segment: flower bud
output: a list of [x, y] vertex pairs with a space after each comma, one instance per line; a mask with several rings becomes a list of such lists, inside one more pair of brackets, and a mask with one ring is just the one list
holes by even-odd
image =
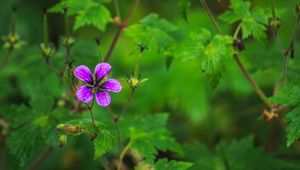
[[45, 58], [46, 62], [48, 62], [50, 57], [53, 55], [54, 51], [52, 47], [51, 46], [47, 46], [43, 43], [41, 43], [40, 48], [41, 53], [44, 58]]
[[300, 15], [300, 2], [299, 2], [296, 7], [296, 11], [297, 15]]
[[62, 147], [67, 143], [67, 135], [65, 134], [61, 135], [59, 137], [59, 146]]
[[65, 128], [65, 124], [59, 124], [56, 126], [56, 130], [59, 131], [63, 131]]
[[65, 37], [67, 38], [63, 38], [63, 43], [65, 47], [70, 48], [75, 44], [75, 39], [72, 37]]
[[148, 78], [145, 78], [141, 80], [137, 78], [133, 77], [131, 77], [127, 79], [127, 81], [130, 87], [133, 89], [137, 88], [148, 80]]
[[281, 23], [281, 18], [277, 17], [273, 17], [269, 19], [269, 24], [273, 30], [274, 30], [278, 31], [280, 27], [282, 22]]
[[121, 24], [121, 21], [119, 16], [115, 16], [113, 19], [113, 24], [117, 25], [118, 26], [122, 25]]

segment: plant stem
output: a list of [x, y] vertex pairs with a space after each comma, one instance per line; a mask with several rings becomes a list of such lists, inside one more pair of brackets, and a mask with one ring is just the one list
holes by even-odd
[[220, 147], [221, 155], [225, 168], [225, 170], [231, 170], [228, 160], [227, 156], [222, 145]]
[[240, 22], [236, 29], [234, 33], [233, 39], [236, 39], [237, 38], [239, 33], [241, 29], [242, 24]]
[[208, 16], [212, 24], [218, 33], [223, 35], [224, 34], [218, 24], [211, 12], [207, 4], [206, 0], [200, 0], [200, 1]]
[[265, 94], [264, 93], [257, 84], [251, 77], [248, 72], [243, 65], [240, 60], [237, 54], [235, 53], [234, 52], [233, 57], [234, 59], [238, 65], [242, 72], [244, 76], [252, 87], [257, 94], [266, 105], [270, 108], [272, 108], [272, 106], [270, 102], [268, 100]]
[[0, 70], [5, 66], [12, 53], [13, 49], [13, 47], [10, 47], [7, 52], [0, 64]]
[[116, 15], [117, 16], [122, 17], [120, 15], [119, 4], [118, 0], [114, 0], [114, 3]]
[[122, 27], [119, 27], [117, 31], [116, 31], [111, 44], [107, 53], [103, 61], [104, 62], [108, 62], [108, 61], [110, 58], [115, 47], [118, 40], [123, 29]]
[[127, 144], [121, 153], [119, 157], [120, 164], [119, 162], [118, 166], [118, 170], [121, 170], [121, 168], [123, 164], [123, 160], [125, 155], [130, 148], [133, 143], [133, 141], [131, 138], [128, 144]]
[[117, 136], [119, 151], [121, 151], [121, 134], [120, 130], [119, 121], [116, 121], [116, 119], [112, 110], [110, 106], [109, 105], [108, 110], [110, 115], [115, 127], [117, 131]]
[[95, 122], [94, 115], [92, 111], [94, 104], [95, 98], [93, 98], [91, 106], [89, 106], [86, 102], [85, 104], [88, 109], [89, 110], [92, 121], [92, 124], [94, 128], [96, 127]]
[[119, 27], [115, 33], [114, 37], [113, 38], [112, 42], [106, 55], [103, 61], [104, 62], [108, 62], [111, 57], [113, 51], [119, 38], [121, 33], [128, 23], [130, 18], [138, 5], [140, 1], [141, 0], [134, 0], [128, 13], [124, 20], [119, 26]]
[[[253, 89], [265, 104], [270, 108], [272, 108], [272, 106], [270, 102], [268, 100], [265, 94], [261, 89], [251, 77], [247, 70], [246, 70], [244, 66], [241, 62], [236, 52], [235, 54], [234, 52], [233, 57], [234, 59], [238, 65], [242, 72], [244, 76], [249, 83], [252, 87]], [[224, 35], [224, 34], [218, 25], [218, 24], [214, 18], [214, 17], [210, 11], [205, 0], [201, 0], [201, 3], [210, 19], [211, 22], [218, 33]], [[237, 37], [239, 30], [240, 32], [240, 28], [238, 25], [236, 32], [235, 30], [235, 34]]]
[[49, 154], [53, 151], [53, 147], [50, 146], [48, 147], [42, 152], [41, 153], [37, 158], [27, 169], [28, 170], [36, 170], [40, 164], [44, 161], [45, 161]]
[[123, 106], [122, 110], [118, 116], [116, 117], [116, 121], [119, 121], [120, 117], [123, 115], [129, 104], [132, 98], [135, 91], [132, 87], [129, 97], [128, 95], [128, 98], [126, 102]]

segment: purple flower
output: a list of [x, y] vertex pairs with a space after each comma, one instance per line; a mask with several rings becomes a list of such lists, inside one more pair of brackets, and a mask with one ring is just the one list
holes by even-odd
[[78, 100], [82, 102], [87, 103], [91, 101], [95, 95], [97, 103], [102, 107], [105, 107], [109, 105], [111, 101], [111, 98], [108, 92], [108, 91], [113, 92], [119, 92], [123, 89], [119, 81], [114, 79], [108, 79], [107, 76], [111, 68], [111, 66], [107, 63], [99, 63], [95, 68], [94, 75], [93, 75], [88, 67], [83, 65], [78, 66], [74, 71], [74, 75], [80, 80], [86, 82], [87, 84], [82, 86], [77, 90], [76, 95]]

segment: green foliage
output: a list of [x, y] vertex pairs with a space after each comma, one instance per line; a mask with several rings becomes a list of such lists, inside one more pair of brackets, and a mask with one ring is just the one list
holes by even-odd
[[166, 159], [162, 159], [158, 160], [155, 164], [154, 169], [157, 170], [186, 170], [193, 165], [192, 164], [192, 163], [176, 161], [173, 160], [168, 162], [168, 160]]
[[289, 146], [295, 142], [300, 136], [300, 107], [299, 109], [300, 101], [300, 86], [298, 85], [289, 85], [285, 87], [284, 87], [281, 91], [270, 99], [270, 101], [277, 104], [281, 104], [286, 106], [297, 107], [293, 109], [293, 110], [286, 114], [285, 119], [288, 123], [288, 125], [286, 129], [287, 135], [287, 146]]
[[110, 11], [101, 3], [110, 2], [110, 0], [84, 0], [80, 1], [66, 0], [62, 0], [62, 1], [55, 5], [47, 11], [57, 13], [63, 13], [65, 8], [67, 8], [68, 12], [66, 13], [69, 15], [76, 15], [75, 19], [75, 23], [73, 28], [74, 30], [75, 31], [82, 27], [87, 26], [93, 26], [101, 31], [105, 31], [106, 25], [113, 20], [111, 19]]
[[[205, 146], [199, 143], [194, 143], [196, 144], [189, 145], [185, 148], [186, 150], [188, 161], [195, 162], [191, 169], [206, 169], [210, 170], [227, 169], [228, 168], [236, 170], [237, 169], [243, 170], [264, 169], [272, 169], [276, 170], [287, 169], [291, 170], [295, 169], [295, 170], [299, 167], [299, 163], [291, 161], [290, 162], [286, 162], [266, 154], [262, 149], [254, 147], [253, 142], [253, 137], [247, 137], [240, 140], [235, 140], [228, 144], [224, 142], [219, 143], [217, 146], [217, 150], [215, 154], [210, 153]], [[226, 160], [228, 164], [227, 168], [226, 167], [224, 160]]]
[[157, 155], [157, 150], [166, 151], [172, 151], [177, 153], [181, 153], [182, 151], [180, 146], [171, 135], [169, 131], [166, 128], [166, 123], [168, 118], [168, 114], [156, 114], [151, 116], [150, 115], [144, 116], [128, 117], [123, 121], [121, 122], [122, 136], [123, 140], [129, 139], [131, 142], [131, 148], [136, 150], [145, 158], [147, 162], [152, 163]]
[[152, 13], [142, 19], [139, 24], [134, 24], [125, 29], [126, 34], [137, 44], [145, 44], [149, 46], [149, 50], [155, 50], [153, 51], [163, 52], [167, 49], [168, 49], [171, 43], [174, 43], [174, 41], [170, 34], [172, 32], [176, 30], [176, 26], [169, 22], [164, 19], [158, 18], [160, 17], [156, 14]]
[[58, 121], [63, 120], [66, 113], [65, 109], [59, 109], [52, 110], [54, 102], [52, 97], [40, 96], [32, 99], [30, 103], [30, 107], [22, 106], [15, 106], [8, 110], [9, 113], [14, 113], [7, 118], [13, 123], [13, 128], [8, 139], [9, 148], [11, 153], [15, 159], [14, 160], [13, 165], [16, 167], [23, 166], [27, 164], [29, 160], [40, 151], [43, 147], [47, 146], [56, 146], [58, 145], [54, 128]]
[[178, 45], [174, 45], [172, 53], [176, 58], [181, 58], [185, 60], [189, 59], [193, 59], [200, 58], [201, 62], [201, 67], [202, 71], [206, 76], [212, 88], [216, 88], [219, 83], [222, 74], [225, 70], [225, 65], [227, 60], [231, 59], [233, 51], [232, 44], [233, 40], [231, 36], [215, 35], [213, 38], [209, 31], [205, 29], [194, 31], [190, 33], [190, 38], [189, 38]]
[[106, 130], [102, 130], [100, 134], [98, 134], [98, 135], [94, 141], [93, 141], [95, 153], [94, 155], [94, 159], [96, 159], [100, 157], [111, 149], [113, 144], [114, 144], [114, 139], [110, 132]]
[[178, 5], [179, 10], [180, 14], [187, 23], [188, 21], [187, 15], [188, 11], [188, 10], [191, 5], [190, 0], [179, 0]]
[[251, 9], [251, 4], [249, 1], [239, 0], [231, 0], [230, 6], [230, 10], [227, 11], [219, 17], [221, 20], [227, 23], [232, 24], [239, 21], [241, 25], [243, 35], [243, 39], [245, 39], [251, 36], [258, 40], [264, 40], [266, 37], [266, 25], [268, 25], [268, 20], [271, 16], [271, 13], [269, 9], [258, 8]]

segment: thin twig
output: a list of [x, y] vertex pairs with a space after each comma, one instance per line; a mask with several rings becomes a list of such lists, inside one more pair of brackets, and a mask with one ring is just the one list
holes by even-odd
[[133, 14], [133, 13], [137, 7], [140, 1], [141, 0], [134, 0], [132, 4], [128, 13], [123, 22], [121, 22], [121, 23], [117, 29], [117, 31], [116, 31], [111, 44], [107, 53], [103, 61], [104, 62], [108, 62], [108, 61], [110, 58], [115, 47], [118, 40], [120, 36], [122, 31], [123, 31], [127, 24], [128, 24], [129, 20]]
[[123, 115], [129, 104], [132, 98], [135, 91], [136, 90], [132, 88], [129, 96], [128, 97], [127, 101], [126, 102], [123, 106], [122, 110], [118, 116], [116, 117], [116, 121], [119, 121], [120, 117]]
[[49, 154], [53, 151], [53, 147], [50, 146], [48, 147], [42, 152], [40, 154], [37, 158], [27, 169], [28, 170], [36, 170], [40, 164], [44, 161], [45, 161]]
[[224, 34], [221, 29], [214, 17], [211, 12], [207, 4], [206, 0], [200, 0], [200, 1], [208, 16], [212, 24], [218, 33], [223, 35]]
[[251, 77], [248, 72], [243, 65], [239, 59], [238, 55], [235, 53], [234, 52], [233, 57], [234, 59], [240, 68], [244, 76], [252, 87], [257, 94], [262, 100], [269, 108], [272, 108], [272, 106], [270, 102], [268, 100], [265, 94], [264, 93], [256, 83]]

